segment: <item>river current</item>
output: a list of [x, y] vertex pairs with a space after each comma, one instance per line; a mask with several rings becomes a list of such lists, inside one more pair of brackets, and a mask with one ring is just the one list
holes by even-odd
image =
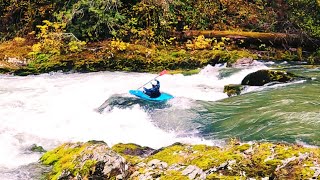
[[[0, 75], [0, 179], [34, 179], [37, 175], [35, 170], [29, 171], [35, 165], [42, 154], [30, 150], [31, 145], [35, 144], [49, 150], [65, 142], [85, 142], [89, 140], [103, 140], [110, 146], [119, 143], [133, 143], [154, 148], [159, 148], [177, 142], [197, 144], [223, 145], [228, 138], [236, 138], [242, 141], [265, 141], [295, 143], [314, 146], [320, 146], [320, 67], [309, 68], [300, 64], [296, 64], [265, 62], [256, 62], [252, 66], [232, 68], [228, 68], [223, 65], [217, 66], [208, 66], [202, 69], [199, 74], [188, 76], [180, 74], [171, 75], [167, 74], [157, 78], [161, 83], [161, 91], [172, 94], [175, 98], [165, 103], [152, 103], [135, 98], [127, 92], [131, 89], [136, 89], [156, 76], [158, 74], [117, 72], [75, 73], [66, 74], [62, 73], [51, 73], [34, 76], [21, 77], [8, 75]], [[247, 87], [240, 96], [228, 97], [223, 91], [224, 85], [231, 84], [240, 84], [242, 79], [249, 73], [262, 69], [278, 68], [278, 66], [299, 75], [308, 77], [314, 80], [302, 80], [284, 84], [276, 84], [259, 87]], [[107, 105], [100, 109], [102, 105]]]

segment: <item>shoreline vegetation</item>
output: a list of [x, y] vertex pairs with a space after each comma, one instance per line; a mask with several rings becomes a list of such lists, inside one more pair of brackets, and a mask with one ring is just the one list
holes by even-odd
[[[277, 1], [267, 0], [248, 1], [244, 0], [229, 1], [225, 0], [194, 0], [190, 1], [180, 0], [136, 0], [132, 1], [124, 0], [105, 1], [101, 0], [83, 0], [79, 1], [43, 0], [41, 2], [8, 0], [0, 2], [0, 73], [22, 76], [60, 71], [65, 72], [125, 71], [144, 72], [159, 72], [166, 69], [174, 73], [192, 74], [208, 64], [226, 63], [230, 66], [241, 58], [248, 58], [254, 60], [299, 61], [317, 65], [320, 64], [320, 0], [281, 0]], [[41, 159], [42, 164], [54, 166], [48, 177], [52, 179], [88, 178], [131, 179], [147, 178], [156, 179], [242, 179], [247, 178], [270, 179], [302, 179], [319, 178], [320, 151], [318, 147], [313, 148], [277, 143], [234, 143], [222, 148], [200, 145], [189, 145], [177, 144], [157, 150], [137, 145], [120, 145], [109, 148], [101, 142], [89, 143], [65, 144], [44, 154]], [[108, 159], [102, 159], [106, 152], [110, 155]], [[109, 167], [104, 165], [112, 162]]]
[[0, 73], [7, 73], [17, 75], [23, 75], [47, 73], [52, 71], [75, 72], [86, 72], [110, 70], [149, 72], [158, 72], [164, 69], [182, 71], [194, 70], [203, 67], [208, 64], [225, 63], [231, 64], [242, 58], [249, 58], [263, 60], [303, 61], [312, 64], [320, 64], [320, 3], [316, 0], [303, 0], [299, 1], [289, 0], [272, 1], [266, 0], [253, 1], [239, 0], [231, 2], [223, 0], [209, 1], [159, 0], [149, 1], [141, 0], [129, 1], [125, 0], [105, 1], [100, 0], [96, 1], [88, 0], [76, 1], [44, 0], [40, 3], [31, 2], [26, 0], [18, 1], [9, 0], [0, 3], [0, 18]]
[[[161, 45], [153, 43], [149, 44], [124, 42], [118, 39], [109, 39], [97, 42], [70, 41], [64, 40], [64, 34], [47, 33], [38, 39], [29, 39], [18, 37], [0, 44], [0, 73], [7, 73], [21, 76], [35, 74], [48, 73], [53, 71], [72, 72], [92, 72], [109, 70], [110, 71], [159, 72], [165, 69], [175, 72], [183, 72], [187, 73], [203, 67], [209, 64], [214, 65], [220, 63], [226, 63], [230, 66], [234, 63], [243, 58], [249, 58], [253, 60], [296, 61], [306, 62], [309, 64], [320, 64], [319, 57], [317, 52], [304, 51], [302, 47], [283, 49], [285, 48], [272, 47], [262, 43], [258, 46], [252, 43], [249, 43], [251, 47], [244, 46], [246, 40], [247, 42], [262, 41], [268, 39], [276, 44], [292, 37], [282, 34], [278, 34], [254, 32], [228, 32], [227, 37], [218, 37], [227, 32], [215, 31], [216, 35], [208, 34], [207, 30], [202, 34], [198, 31], [193, 39], [186, 41], [175, 41], [175, 37], [170, 44]], [[206, 39], [205, 35], [211, 37]], [[46, 53], [42, 52], [45, 48]]]

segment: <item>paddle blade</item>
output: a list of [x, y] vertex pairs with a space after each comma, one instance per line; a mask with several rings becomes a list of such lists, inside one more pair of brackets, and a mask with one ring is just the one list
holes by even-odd
[[161, 76], [168, 73], [168, 71], [166, 70], [162, 70], [164, 71], [160, 72], [159, 76]]

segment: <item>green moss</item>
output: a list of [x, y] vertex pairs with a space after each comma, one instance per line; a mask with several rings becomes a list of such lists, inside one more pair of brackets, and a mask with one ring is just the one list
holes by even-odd
[[[241, 144], [238, 140], [232, 139], [224, 148], [204, 145], [188, 145], [177, 143], [161, 149], [155, 154], [148, 157], [142, 157], [126, 154], [130, 151], [139, 150], [145, 148], [135, 144], [116, 144], [111, 148], [122, 155], [130, 162], [133, 169], [143, 174], [151, 171], [143, 167], [139, 167], [134, 165], [140, 162], [148, 163], [150, 160], [157, 159], [168, 163], [169, 166], [173, 164], [178, 164], [186, 166], [190, 165], [194, 165], [204, 170], [219, 166], [227, 162], [233, 161], [236, 163], [227, 165], [229, 168], [221, 168], [218, 172], [208, 175], [206, 179], [239, 179], [243, 178], [240, 173], [245, 172], [247, 178], [254, 178], [259, 179], [263, 177], [275, 177], [278, 179], [308, 179], [312, 177], [315, 171], [309, 167], [314, 167], [320, 159], [320, 152], [319, 148], [306, 148], [298, 145], [280, 144], [265, 143], [245, 144]], [[101, 143], [99, 142], [88, 142], [80, 146], [76, 145], [65, 144], [55, 149], [44, 154], [41, 160], [44, 163], [53, 165], [53, 168], [47, 179], [57, 179], [64, 170], [68, 170], [72, 176], [79, 175], [84, 178], [88, 178], [89, 172], [93, 172], [96, 161], [88, 159], [80, 164], [77, 154], [82, 153], [91, 154], [93, 149], [87, 150], [87, 146], [93, 143]], [[181, 171], [169, 170], [157, 175], [162, 179], [186, 179], [189, 177], [181, 175]], [[287, 164], [278, 170], [279, 165], [283, 165], [283, 160], [292, 157], [298, 157], [302, 153], [310, 153], [306, 159], [302, 159], [291, 161]], [[252, 154], [244, 154], [243, 152], [252, 147]]]
[[131, 150], [135, 150], [139, 148], [141, 148], [141, 146], [137, 145], [132, 143], [126, 144], [119, 143], [119, 144], [114, 145], [111, 149], [118, 153], [123, 154], [126, 152], [124, 151]]
[[128, 163], [132, 164], [136, 164], [142, 161], [141, 160], [141, 159], [137, 153], [134, 152], [137, 151], [143, 151], [143, 150], [148, 147], [142, 147], [138, 145], [132, 143], [126, 144], [119, 143], [119, 144], [114, 145], [111, 149], [116, 152], [123, 156], [127, 161]]
[[281, 164], [282, 164], [282, 161], [277, 159], [272, 159], [274, 160], [269, 160], [265, 162], [267, 164], [265, 165], [271, 166], [275, 166], [276, 167]]
[[248, 150], [248, 149], [252, 146], [248, 144], [242, 144], [244, 145], [237, 146], [236, 145], [235, 150], [237, 150], [241, 152]]
[[301, 179], [311, 179], [313, 176], [315, 172], [314, 170], [310, 169], [310, 167], [303, 167], [302, 169], [301, 167], [301, 171], [300, 175]]
[[240, 169], [241, 171], [245, 171], [246, 172], [248, 177], [262, 177], [271, 176], [273, 173], [275, 169], [274, 163], [278, 163], [278, 161], [272, 161], [268, 162], [271, 164], [267, 164], [265, 160], [272, 155], [272, 153], [271, 149], [273, 148], [273, 144], [269, 143], [263, 143], [261, 144], [255, 144], [253, 147], [253, 153], [250, 159], [245, 159], [244, 161], [240, 161], [239, 164], [241, 164]]
[[209, 175], [205, 178], [208, 180], [237, 180], [244, 179], [243, 177], [239, 176], [233, 176], [223, 175], [214, 173]]
[[193, 145], [192, 148], [194, 151], [198, 151], [202, 152], [212, 149], [219, 149], [221, 148], [209, 146], [201, 144], [197, 145]]
[[170, 171], [166, 171], [166, 173], [160, 177], [160, 180], [188, 180], [190, 179], [186, 176], [184, 176], [180, 173], [182, 172], [171, 170]]
[[311, 179], [315, 172], [314, 170], [310, 169], [310, 167], [307, 167], [302, 164], [299, 160], [293, 160], [295, 161], [291, 161], [284, 167], [278, 172], [276, 172], [278, 178], [281, 179]]
[[45, 150], [44, 149], [42, 146], [38, 146], [35, 144], [33, 144], [30, 150], [34, 152], [39, 152], [42, 153], [47, 151]]
[[41, 162], [46, 165], [53, 165], [52, 171], [50, 172], [49, 177], [52, 179], [57, 179], [61, 174], [64, 170], [68, 170], [74, 176], [75, 176], [79, 173], [83, 174], [90, 171], [88, 169], [92, 168], [93, 166], [96, 162], [91, 160], [86, 160], [89, 162], [85, 162], [82, 167], [76, 159], [79, 154], [81, 154], [90, 143], [88, 143], [83, 145], [78, 144], [70, 146], [70, 144], [64, 144], [57, 148], [44, 154], [40, 159]]
[[79, 173], [82, 177], [84, 177], [89, 174], [89, 173], [95, 165], [97, 162], [98, 161], [92, 160], [86, 160]]
[[175, 145], [169, 146], [163, 149], [157, 153], [147, 158], [147, 162], [153, 159], [158, 159], [167, 163], [169, 164], [167, 165], [171, 165], [175, 163], [184, 163], [185, 161], [185, 155], [187, 152], [184, 145], [177, 144]]
[[244, 88], [244, 86], [240, 84], [228, 84], [230, 85], [225, 85], [224, 88], [223, 92], [224, 92], [225, 94], [226, 92], [229, 97], [233, 95], [240, 95], [241, 92]]
[[283, 160], [294, 156], [298, 157], [299, 155], [299, 153], [303, 153], [310, 152], [310, 150], [306, 148], [300, 147], [295, 145], [287, 146], [289, 145], [279, 144], [277, 145], [276, 145], [274, 149], [276, 154], [275, 158]]
[[216, 167], [230, 160], [236, 160], [237, 162], [244, 158], [242, 156], [239, 152], [235, 152], [232, 148], [220, 149], [222, 148], [207, 146], [203, 145], [199, 145], [197, 146], [193, 146], [194, 151], [187, 159], [188, 164], [190, 164], [195, 165], [204, 170], [206, 170], [212, 167]]

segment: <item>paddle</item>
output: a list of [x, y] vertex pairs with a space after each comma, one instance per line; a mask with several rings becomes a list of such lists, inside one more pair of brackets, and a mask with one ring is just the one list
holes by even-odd
[[143, 87], [149, 83], [153, 80], [160, 76], [161, 76], [169, 72], [166, 70], [162, 70], [164, 71], [160, 72], [160, 74], [146, 83], [137, 89], [139, 89]]

